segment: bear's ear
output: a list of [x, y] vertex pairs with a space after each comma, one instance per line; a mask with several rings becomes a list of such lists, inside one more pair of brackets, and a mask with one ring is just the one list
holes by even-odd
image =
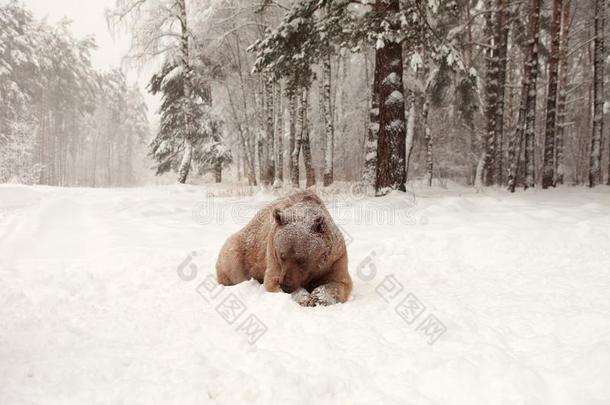
[[282, 213], [280, 209], [279, 208], [275, 208], [272, 212], [272, 215], [275, 221], [278, 226], [281, 226], [285, 224], [285, 221], [282, 215]]
[[312, 227], [312, 230], [317, 233], [324, 233], [326, 230], [326, 221], [324, 216], [320, 215], [318, 216], [317, 216]]

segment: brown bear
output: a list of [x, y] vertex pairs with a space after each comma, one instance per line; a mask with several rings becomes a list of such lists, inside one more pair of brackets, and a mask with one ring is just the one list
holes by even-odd
[[258, 212], [255, 216], [243, 229], [229, 237], [222, 248], [216, 266], [218, 283], [225, 285], [234, 285], [253, 278], [263, 284], [267, 291], [292, 293], [294, 299], [304, 306], [329, 305], [346, 302], [353, 286], [348, 270], [348, 258], [345, 242], [341, 233], [320, 198], [313, 191], [301, 191], [275, 201]]

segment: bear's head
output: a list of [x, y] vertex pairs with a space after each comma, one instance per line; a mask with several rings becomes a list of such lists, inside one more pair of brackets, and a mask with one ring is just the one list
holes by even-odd
[[306, 286], [323, 262], [329, 246], [329, 228], [326, 216], [322, 210], [310, 207], [298, 205], [283, 209], [277, 208], [273, 210], [272, 215], [275, 225], [273, 236], [274, 255], [281, 269], [280, 286], [283, 291], [289, 293]]

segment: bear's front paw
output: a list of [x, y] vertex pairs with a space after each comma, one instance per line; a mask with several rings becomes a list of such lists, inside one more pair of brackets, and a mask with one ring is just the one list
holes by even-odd
[[315, 288], [309, 296], [309, 300], [306, 306], [328, 306], [336, 304], [337, 300], [332, 292], [325, 286], [320, 286]]
[[276, 278], [266, 277], [263, 283], [266, 291], [269, 292], [273, 293], [277, 293], [281, 292], [281, 290], [278, 279]]
[[299, 288], [299, 289], [292, 293], [291, 295], [292, 299], [300, 305], [303, 306], [308, 306], [308, 303], [310, 299], [310, 295], [308, 291], [307, 290], [303, 288]]

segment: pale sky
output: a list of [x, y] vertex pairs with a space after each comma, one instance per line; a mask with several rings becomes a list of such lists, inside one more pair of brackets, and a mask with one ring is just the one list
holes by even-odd
[[[104, 13], [106, 9], [114, 6], [116, 0], [20, 0], [24, 5], [33, 12], [35, 17], [39, 19], [46, 18], [49, 23], [54, 23], [65, 17], [72, 21], [71, 30], [78, 39], [88, 35], [94, 35], [98, 48], [92, 55], [92, 62], [94, 67], [102, 71], [106, 71], [121, 66], [122, 59], [129, 49], [130, 38], [126, 35], [113, 39], [108, 29]], [[149, 108], [149, 117], [153, 120], [157, 119], [154, 115], [159, 105], [159, 100], [146, 92], [145, 86], [150, 76], [150, 72], [139, 72], [124, 66], [128, 79], [130, 83], [137, 82], [143, 93]], [[7, 3], [9, 0], [0, 0], [0, 3]]]

